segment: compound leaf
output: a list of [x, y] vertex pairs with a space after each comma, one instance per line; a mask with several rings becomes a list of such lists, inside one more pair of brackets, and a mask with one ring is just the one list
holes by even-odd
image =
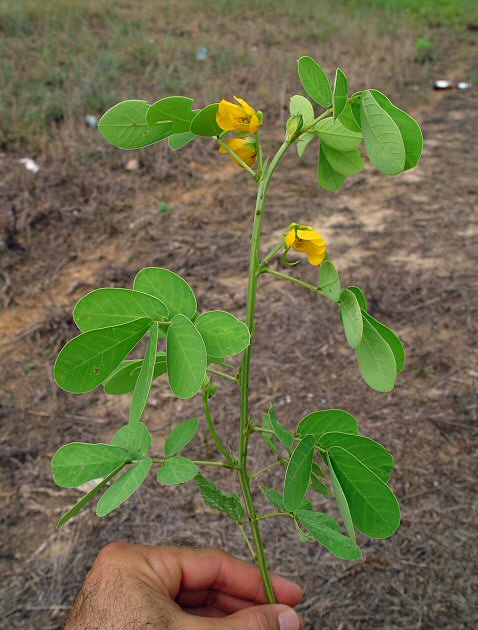
[[221, 491], [216, 484], [208, 480], [199, 473], [195, 478], [195, 482], [205, 503], [213, 509], [226, 513], [230, 518], [239, 523], [241, 522], [244, 515], [244, 510], [242, 506], [238, 495], [234, 493], [226, 494]]

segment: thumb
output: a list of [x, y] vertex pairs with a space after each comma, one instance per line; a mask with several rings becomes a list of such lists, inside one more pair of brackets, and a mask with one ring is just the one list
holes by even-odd
[[[244, 609], [222, 620], [219, 627], [223, 630], [263, 630], [299, 630], [302, 626], [300, 616], [291, 608], [284, 605], [261, 605]], [[227, 621], [226, 625], [223, 621]], [[211, 624], [211, 628], [215, 627]]]

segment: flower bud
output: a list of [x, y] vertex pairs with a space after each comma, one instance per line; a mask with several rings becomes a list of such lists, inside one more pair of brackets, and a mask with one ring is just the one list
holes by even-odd
[[303, 119], [301, 114], [297, 114], [289, 118], [286, 125], [286, 140], [291, 141], [297, 136], [301, 129], [303, 125]]

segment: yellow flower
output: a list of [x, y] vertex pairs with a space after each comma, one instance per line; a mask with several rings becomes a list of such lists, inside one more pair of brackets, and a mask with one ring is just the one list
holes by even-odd
[[321, 235], [307, 226], [299, 226], [303, 229], [298, 229], [297, 227], [293, 227], [286, 236], [285, 243], [287, 248], [292, 248], [296, 251], [306, 253], [310, 264], [317, 266], [323, 262], [326, 254], [326, 244]]
[[261, 123], [258, 116], [253, 108], [245, 101], [234, 96], [239, 105], [223, 100], [219, 103], [219, 107], [216, 116], [217, 123], [222, 130], [244, 132], [253, 134], [257, 131]]
[[[233, 138], [224, 142], [233, 151], [250, 167], [254, 164], [256, 157], [256, 146], [254, 138]], [[226, 148], [220, 145], [219, 151], [222, 153], [228, 153]], [[244, 168], [232, 154], [231, 156], [235, 163]]]

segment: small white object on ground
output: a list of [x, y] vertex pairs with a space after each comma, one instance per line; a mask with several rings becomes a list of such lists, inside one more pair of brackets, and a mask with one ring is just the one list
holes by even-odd
[[135, 171], [139, 169], [139, 160], [136, 158], [131, 158], [127, 163], [125, 168], [129, 171]]
[[96, 128], [98, 125], [98, 120], [96, 116], [89, 114], [85, 116], [85, 125], [91, 128]]
[[465, 82], [458, 82], [457, 84], [457, 88], [460, 90], [465, 91], [470, 89], [471, 87], [471, 83]]
[[29, 172], [37, 173], [40, 169], [40, 167], [33, 159], [29, 158], [23, 158], [18, 161], [25, 166], [26, 170], [31, 171]]

